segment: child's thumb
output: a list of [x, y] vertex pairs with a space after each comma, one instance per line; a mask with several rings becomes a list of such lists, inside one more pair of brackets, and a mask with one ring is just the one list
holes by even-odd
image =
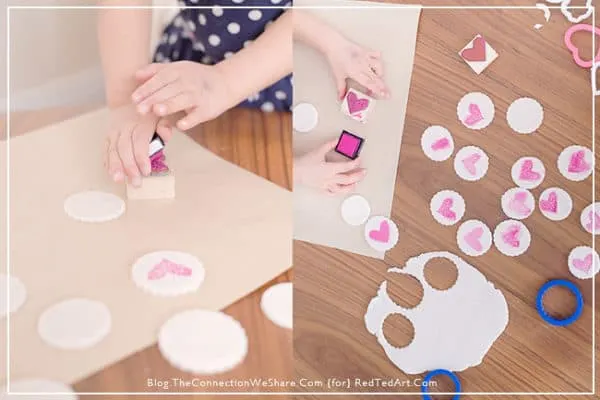
[[347, 89], [346, 84], [346, 80], [344, 76], [336, 76], [336, 83], [338, 95], [338, 100], [342, 100], [344, 97], [346, 93]]
[[319, 149], [318, 150], [318, 155], [323, 157], [332, 150], [336, 147], [338, 140], [337, 138], [329, 141], [321, 145]]

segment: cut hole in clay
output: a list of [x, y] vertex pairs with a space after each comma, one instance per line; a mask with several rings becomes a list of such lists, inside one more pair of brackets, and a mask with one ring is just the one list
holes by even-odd
[[424, 275], [427, 283], [432, 287], [439, 290], [447, 290], [454, 286], [458, 277], [458, 272], [454, 263], [446, 258], [432, 258], [425, 266], [424, 271]]
[[407, 274], [388, 274], [388, 280], [387, 291], [389, 296], [393, 302], [402, 307], [409, 309], [414, 307], [421, 303], [423, 296], [423, 288], [418, 279], [411, 275]]
[[384, 320], [383, 327], [383, 333], [388, 342], [393, 346], [397, 348], [403, 348], [409, 345], [413, 341], [414, 335], [414, 328], [411, 322], [407, 318], [400, 314], [391, 314]]
[[575, 297], [566, 287], [560, 286], [554, 286], [545, 293], [542, 300], [544, 309], [546, 312], [554, 318], [559, 320], [563, 320], [574, 314], [577, 306]]

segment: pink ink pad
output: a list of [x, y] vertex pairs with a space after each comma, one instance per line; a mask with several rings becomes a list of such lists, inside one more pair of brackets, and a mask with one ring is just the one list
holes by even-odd
[[349, 132], [344, 130], [340, 136], [337, 144], [335, 148], [336, 152], [345, 156], [353, 160], [357, 158], [360, 152], [364, 139]]

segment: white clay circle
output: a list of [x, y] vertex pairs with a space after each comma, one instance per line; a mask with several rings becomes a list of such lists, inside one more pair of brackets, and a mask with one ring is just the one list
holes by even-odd
[[244, 329], [239, 322], [228, 315], [221, 312], [195, 309], [182, 312], [172, 317], [161, 327], [158, 337], [158, 347], [163, 357], [175, 367], [187, 372], [201, 375], [222, 373], [233, 369], [243, 361], [248, 351], [248, 340]]
[[[13, 313], [21, 307], [26, 300], [27, 296], [27, 290], [21, 280], [13, 276], [8, 277], [6, 274], [0, 274], [0, 318], [5, 317], [9, 312]], [[7, 304], [7, 285], [9, 285], [10, 300], [10, 304]]]
[[528, 229], [522, 222], [515, 220], [506, 220], [497, 225], [493, 237], [495, 246], [502, 254], [513, 257], [521, 255], [529, 248], [531, 241], [531, 235]]
[[460, 178], [469, 181], [477, 181], [485, 176], [489, 167], [489, 158], [485, 152], [481, 148], [474, 146], [465, 146], [458, 151], [454, 160], [454, 167], [455, 171]]
[[540, 185], [544, 181], [546, 170], [541, 160], [535, 157], [522, 157], [514, 163], [511, 169], [511, 175], [514, 182], [519, 187], [527, 189], [532, 189]]
[[434, 219], [439, 223], [445, 226], [450, 226], [455, 224], [461, 220], [464, 215], [466, 208], [464, 198], [457, 192], [449, 190], [442, 190], [435, 194], [430, 201], [430, 211]]
[[199, 289], [204, 281], [205, 275], [205, 270], [201, 261], [192, 255], [177, 251], [156, 251], [145, 255], [138, 259], [134, 264], [132, 268], [132, 278], [135, 284], [142, 289], [152, 294], [159, 296], [177, 296], [193, 292]]
[[454, 142], [451, 133], [445, 128], [441, 126], [429, 126], [424, 132], [421, 138], [421, 146], [424, 153], [431, 160], [438, 162], [444, 161], [451, 157], [454, 150]]
[[[71, 387], [60, 382], [47, 379], [26, 379], [22, 380], [14, 381], [10, 383], [10, 389], [11, 395], [7, 394], [7, 386], [3, 387], [0, 396], [0, 400], [38, 400], [47, 398], [51, 400], [77, 400], [78, 397]], [[32, 393], [27, 395], [17, 393]]]
[[289, 282], [274, 285], [265, 290], [261, 298], [261, 308], [263, 312], [272, 322], [281, 327], [288, 329], [292, 329], [293, 325], [293, 285]]
[[105, 222], [119, 218], [125, 212], [125, 202], [116, 195], [109, 193], [97, 191], [86, 191], [71, 195], [64, 201], [64, 210], [68, 216], [76, 220], [84, 222]]
[[469, 129], [480, 130], [490, 125], [494, 118], [495, 108], [491, 99], [485, 94], [478, 92], [472, 92], [465, 95], [458, 103], [457, 110], [458, 119]]
[[538, 203], [539, 204], [540, 212], [547, 218], [553, 221], [560, 221], [566, 219], [570, 214], [573, 208], [573, 202], [569, 194], [564, 190], [557, 187], [545, 189], [541, 194]]
[[580, 216], [580, 222], [584, 230], [589, 233], [596, 235], [600, 235], [600, 201], [586, 206], [582, 212]]
[[352, 195], [347, 198], [342, 202], [341, 209], [341, 215], [343, 220], [348, 224], [352, 226], [359, 226], [365, 223], [370, 215], [371, 211], [370, 205], [367, 200], [363, 197], [359, 195]]
[[542, 124], [544, 116], [543, 108], [537, 100], [530, 98], [521, 98], [514, 101], [509, 107], [507, 111], [507, 121], [509, 126], [516, 132], [522, 134], [529, 134], [535, 132]]
[[316, 127], [318, 123], [318, 111], [312, 104], [308, 103], [300, 103], [293, 107], [293, 129], [298, 132], [305, 133], [312, 131]]
[[501, 199], [501, 207], [506, 216], [511, 219], [522, 220], [528, 218], [533, 212], [536, 206], [534, 197], [532, 193], [526, 189], [520, 188], [511, 188], [504, 193]]
[[560, 154], [557, 161], [557, 165], [560, 172], [564, 177], [572, 181], [582, 181], [589, 177], [592, 174], [594, 162], [594, 156], [591, 150], [583, 146], [573, 145], [564, 149]]
[[62, 349], [80, 349], [89, 348], [99, 343], [111, 330], [111, 313], [104, 303], [83, 298], [73, 298], [58, 303], [45, 310], [38, 320], [38, 332], [41, 338], [49, 345]]
[[598, 253], [592, 248], [588, 246], [578, 246], [571, 251], [568, 258], [568, 264], [570, 272], [576, 277], [580, 279], [589, 279], [596, 275], [600, 269], [600, 259]]
[[469, 220], [461, 224], [457, 232], [457, 243], [459, 248], [467, 255], [475, 257], [485, 254], [490, 248], [492, 244], [492, 235], [490, 230], [486, 224], [478, 220]]
[[395, 223], [389, 218], [381, 216], [374, 216], [369, 219], [365, 225], [364, 235], [367, 242], [373, 249], [380, 252], [384, 252], [389, 250], [397, 244], [399, 237], [399, 232]]

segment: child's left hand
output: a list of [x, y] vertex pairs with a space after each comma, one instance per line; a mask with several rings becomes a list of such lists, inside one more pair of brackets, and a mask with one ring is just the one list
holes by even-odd
[[152, 112], [161, 118], [184, 110], [187, 115], [175, 124], [181, 130], [187, 130], [201, 123], [215, 118], [234, 105], [225, 78], [217, 66], [210, 66], [188, 61], [178, 61], [170, 63], [153, 63], [137, 71], [135, 76], [142, 83], [132, 94], [133, 101], [139, 113], [144, 115]]

